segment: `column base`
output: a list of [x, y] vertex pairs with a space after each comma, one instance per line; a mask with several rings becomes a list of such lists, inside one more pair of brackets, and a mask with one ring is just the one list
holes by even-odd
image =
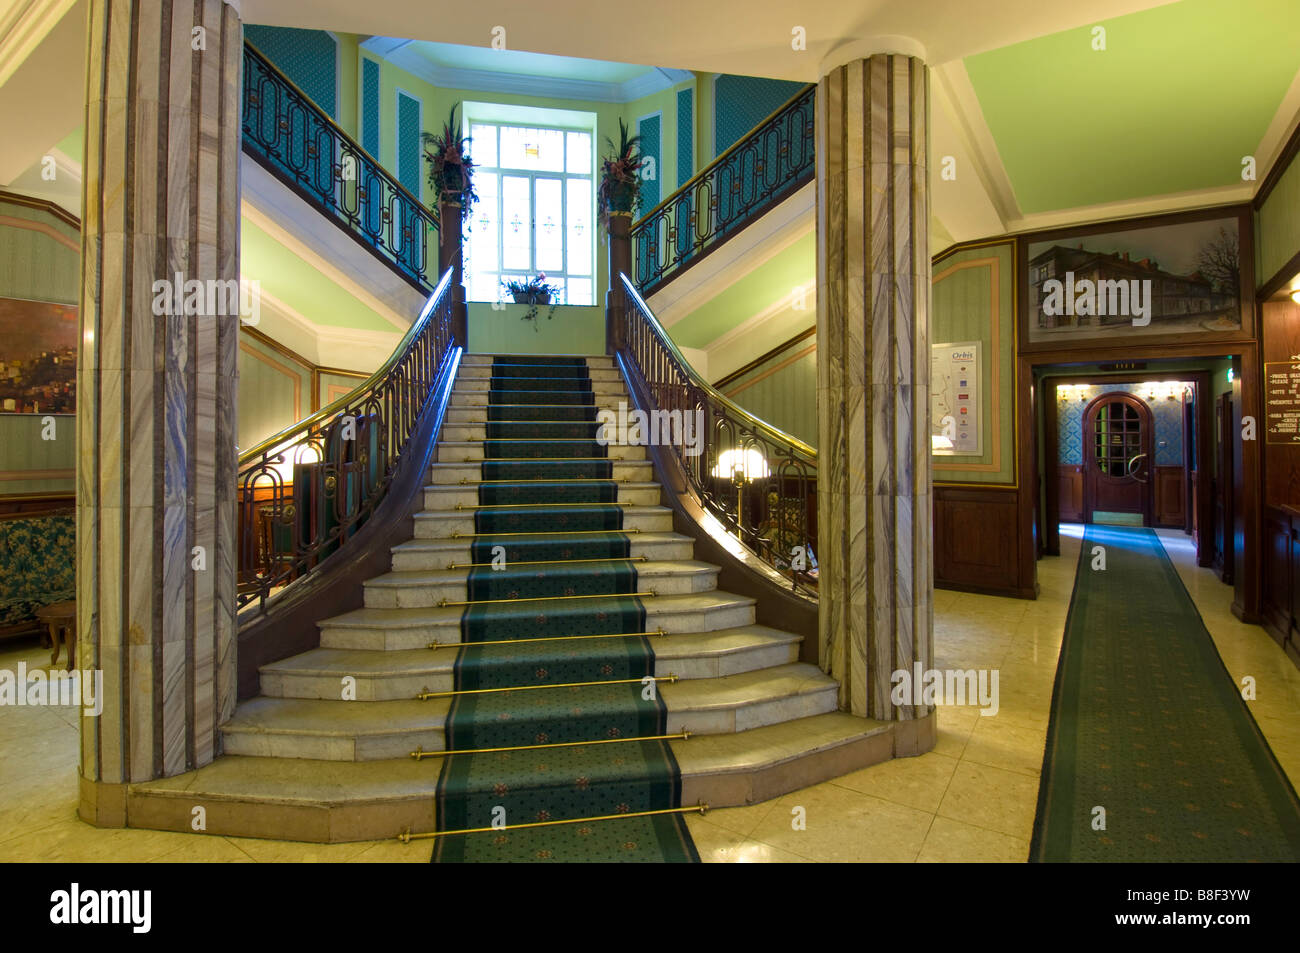
[[127, 784], [117, 783], [98, 782], [79, 775], [79, 799], [78, 816], [87, 823], [100, 828], [125, 828], [127, 824]]

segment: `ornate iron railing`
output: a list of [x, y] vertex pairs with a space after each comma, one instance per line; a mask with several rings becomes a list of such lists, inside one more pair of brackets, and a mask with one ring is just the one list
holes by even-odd
[[815, 86], [808, 86], [631, 226], [631, 236], [637, 287], [648, 296], [753, 220], [815, 177]]
[[438, 218], [402, 185], [252, 45], [246, 42], [244, 51], [243, 98], [243, 149], [426, 294], [430, 293], [437, 278], [438, 258], [432, 233], [438, 229]]
[[810, 594], [816, 593], [816, 508], [817, 450], [746, 412], [702, 379], [687, 362], [626, 275], [620, 275], [623, 299], [614, 317], [618, 348], [625, 367], [647, 398], [660, 446], [667, 446], [681, 467], [691, 494], [720, 525], [720, 529], [787, 581], [794, 589]]
[[314, 570], [366, 521], [384, 497], [401, 456], [432, 402], [441, 370], [453, 352], [451, 275], [448, 270], [396, 350], [379, 370], [354, 391], [240, 456], [237, 484], [239, 534], [237, 607], [241, 609], [256, 601], [261, 606], [272, 595]]

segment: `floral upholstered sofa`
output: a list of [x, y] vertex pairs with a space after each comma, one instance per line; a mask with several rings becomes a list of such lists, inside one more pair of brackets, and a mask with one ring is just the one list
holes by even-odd
[[40, 631], [35, 612], [41, 607], [75, 598], [75, 516], [71, 513], [54, 513], [0, 519], [0, 637]]

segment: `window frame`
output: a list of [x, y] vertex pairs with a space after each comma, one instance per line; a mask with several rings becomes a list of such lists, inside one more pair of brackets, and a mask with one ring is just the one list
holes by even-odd
[[[581, 307], [594, 306], [598, 298], [599, 266], [596, 237], [597, 170], [596, 129], [589, 125], [516, 119], [477, 118], [468, 115], [463, 118], [464, 135], [471, 137], [470, 156], [474, 156], [473, 127], [491, 126], [496, 130], [496, 165], [484, 165], [475, 157], [475, 172], [494, 175], [498, 183], [496, 198], [497, 240], [497, 297], [485, 301], [475, 297], [472, 255], [468, 256], [466, 272], [466, 300], [478, 303], [494, 303], [506, 300], [503, 281], [532, 277], [539, 273], [537, 265], [538, 252], [536, 239], [537, 179], [547, 179], [560, 181], [560, 227], [564, 267], [560, 269], [543, 269], [548, 277], [564, 280], [561, 304], [569, 304], [569, 282], [574, 279], [591, 281], [591, 304]], [[560, 171], [522, 169], [500, 165], [500, 132], [502, 128], [553, 131], [563, 133], [565, 169]], [[505, 238], [503, 209], [504, 193], [501, 183], [505, 177], [528, 179], [530, 209], [528, 229], [530, 271], [505, 267]], [[590, 186], [590, 227], [589, 235], [591, 268], [588, 274], [575, 274], [567, 271], [570, 257], [567, 181], [586, 180]], [[589, 173], [568, 173], [567, 136], [570, 132], [588, 135], [590, 144]], [[473, 234], [468, 239], [472, 250]]]

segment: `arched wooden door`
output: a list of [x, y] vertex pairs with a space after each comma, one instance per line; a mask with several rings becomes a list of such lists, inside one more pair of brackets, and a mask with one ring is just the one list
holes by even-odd
[[1144, 401], [1129, 393], [1107, 393], [1093, 400], [1084, 411], [1082, 442], [1084, 453], [1084, 522], [1093, 522], [1095, 512], [1139, 515], [1143, 526], [1151, 526], [1152, 506], [1151, 480], [1152, 466], [1153, 422], [1150, 410]]

